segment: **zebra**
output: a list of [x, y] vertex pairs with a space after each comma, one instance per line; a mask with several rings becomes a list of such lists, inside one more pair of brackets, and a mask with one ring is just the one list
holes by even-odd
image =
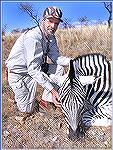
[[[96, 122], [99, 123], [99, 119], [104, 119], [111, 120], [112, 116], [111, 117], [112, 111], [112, 95], [111, 74], [111, 66], [109, 62], [104, 55], [96, 53], [92, 54], [88, 54], [80, 56], [72, 60], [70, 60], [70, 64], [68, 76], [67, 77], [63, 83], [59, 90], [59, 92], [61, 103], [62, 110], [65, 116], [65, 118], [69, 126], [69, 132], [68, 137], [72, 139], [75, 139], [76, 137], [85, 136], [85, 131], [86, 127], [90, 128], [88, 127], [95, 125]], [[93, 81], [86, 82], [87, 77]], [[81, 80], [84, 76], [84, 82]]]

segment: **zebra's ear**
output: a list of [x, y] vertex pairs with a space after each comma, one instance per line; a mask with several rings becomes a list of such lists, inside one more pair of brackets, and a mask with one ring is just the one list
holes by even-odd
[[69, 73], [68, 75], [69, 79], [73, 80], [71, 79], [75, 78], [75, 72], [73, 64], [73, 60], [70, 60]]

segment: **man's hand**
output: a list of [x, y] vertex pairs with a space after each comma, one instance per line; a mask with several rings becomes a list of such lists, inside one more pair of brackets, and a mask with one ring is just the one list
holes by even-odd
[[56, 105], [54, 106], [61, 107], [61, 105], [58, 92], [55, 90], [53, 89], [51, 90], [53, 103]]

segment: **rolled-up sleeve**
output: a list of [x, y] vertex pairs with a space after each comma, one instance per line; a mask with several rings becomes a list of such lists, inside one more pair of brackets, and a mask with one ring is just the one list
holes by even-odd
[[68, 66], [71, 58], [63, 56], [59, 56], [57, 59], [57, 64], [60, 65], [64, 66]]
[[27, 59], [26, 60], [27, 62], [28, 74], [35, 80], [44, 88], [50, 91], [54, 88], [53, 87], [48, 77], [45, 73], [41, 71], [42, 55], [43, 54], [41, 45], [41, 41], [39, 40], [37, 40], [33, 37], [29, 37], [24, 39], [25, 53]]

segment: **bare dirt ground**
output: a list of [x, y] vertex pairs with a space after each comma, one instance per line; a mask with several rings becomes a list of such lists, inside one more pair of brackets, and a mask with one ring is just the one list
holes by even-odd
[[[112, 139], [111, 130], [112, 132], [111, 126], [107, 127], [92, 127], [86, 132], [86, 136], [85, 137], [81, 139], [77, 139], [74, 141], [72, 141], [68, 138], [67, 133], [67, 126], [63, 113], [57, 110], [53, 109], [48, 113], [44, 113], [37, 111], [24, 122], [18, 121], [16, 119], [17, 115], [16, 115], [18, 112], [16, 108], [16, 104], [14, 102], [14, 96], [10, 89], [7, 83], [4, 87], [3, 91], [3, 95], [2, 100], [3, 98], [2, 119], [3, 124], [2, 129], [2, 145], [3, 149], [21, 149], [25, 148], [30, 149], [41, 149], [39, 148], [48, 149], [53, 149], [82, 148], [86, 149], [87, 148], [98, 148], [105, 149], [110, 148], [111, 150], [111, 143]], [[42, 91], [42, 90], [39, 86], [38, 89], [38, 98], [40, 99]]]

